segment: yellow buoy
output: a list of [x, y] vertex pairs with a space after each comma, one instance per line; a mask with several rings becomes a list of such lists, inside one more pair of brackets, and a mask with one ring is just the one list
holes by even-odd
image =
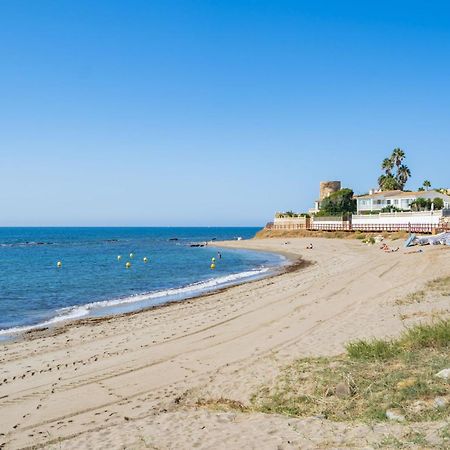
[[127, 269], [131, 267], [131, 263], [130, 262], [126, 262], [125, 266]]
[[60, 268], [62, 267], [62, 262], [60, 261], [57, 262], [57, 267]]
[[120, 261], [122, 257], [121, 255], [118, 255], [117, 258], [118, 261]]
[[215, 267], [216, 267], [214, 263], [213, 262], [210, 266], [211, 269], [215, 269]]
[[131, 252], [129, 256], [131, 257], [129, 258], [131, 258], [135, 257], [134, 256], [133, 252], [132, 254]]
[[144, 257], [143, 260], [144, 263], [147, 263], [148, 261], [147, 257]]

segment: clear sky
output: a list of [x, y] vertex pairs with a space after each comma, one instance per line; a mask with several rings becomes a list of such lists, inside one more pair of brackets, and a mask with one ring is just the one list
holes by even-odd
[[395, 147], [404, 148], [413, 177], [407, 187], [414, 190], [428, 177], [434, 186], [450, 186], [450, 7], [447, 1], [273, 1], [69, 0], [0, 0], [0, 225], [263, 225], [278, 210], [304, 211], [313, 205], [321, 180], [338, 179], [359, 194], [376, 185], [380, 162]]

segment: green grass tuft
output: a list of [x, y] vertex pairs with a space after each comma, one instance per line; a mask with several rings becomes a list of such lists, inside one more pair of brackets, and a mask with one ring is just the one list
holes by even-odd
[[430, 324], [419, 324], [407, 330], [401, 337], [399, 341], [400, 345], [407, 348], [414, 349], [432, 348], [437, 349], [444, 349], [450, 347], [450, 319], [445, 320], [440, 320]]
[[347, 344], [346, 348], [348, 356], [353, 359], [368, 360], [377, 359], [384, 360], [398, 355], [401, 349], [397, 342], [398, 341], [373, 339], [369, 341], [363, 340], [354, 341]]
[[442, 349], [450, 347], [450, 319], [439, 320], [430, 324], [420, 324], [408, 329], [396, 340], [384, 340], [378, 339], [353, 341], [347, 344], [346, 348], [348, 356], [353, 359], [366, 360], [384, 360], [395, 357], [406, 350], [431, 348], [436, 349]]

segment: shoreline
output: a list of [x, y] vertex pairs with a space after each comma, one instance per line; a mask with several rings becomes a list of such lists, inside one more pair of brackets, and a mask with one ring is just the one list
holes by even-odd
[[[7, 329], [0, 340], [0, 345], [7, 345], [14, 342], [19, 342], [23, 340], [33, 340], [41, 337], [58, 335], [62, 333], [72, 326], [91, 325], [131, 316], [149, 311], [158, 310], [169, 307], [185, 301], [199, 299], [224, 292], [235, 287], [275, 277], [297, 270], [310, 264], [292, 253], [284, 251], [268, 251], [265, 253], [271, 253], [283, 257], [287, 260], [278, 265], [268, 268], [267, 275], [261, 274], [252, 276], [215, 288], [192, 294], [177, 300], [168, 300], [152, 306], [148, 306], [125, 312], [112, 313], [99, 316], [95, 316], [76, 318], [67, 318], [53, 324], [45, 325], [30, 325], [30, 329], [6, 333]], [[241, 241], [212, 241], [208, 244], [210, 247], [223, 248], [248, 249], [245, 245], [239, 246], [226, 245], [235, 242], [247, 242], [252, 239]], [[11, 327], [12, 330], [17, 327]], [[77, 305], [81, 307], [85, 305]]]
[[[347, 343], [356, 339], [394, 337], [413, 324], [450, 313], [448, 296], [433, 297], [426, 301], [401, 302], [438, 277], [449, 276], [450, 249], [434, 246], [424, 247], [423, 252], [410, 254], [404, 249], [394, 253], [385, 253], [376, 246], [369, 247], [353, 240], [316, 239], [278, 239], [231, 242], [222, 245], [288, 253], [301, 260], [284, 273], [227, 288], [221, 291], [147, 310], [124, 315], [81, 320], [58, 328], [58, 332], [35, 334], [31, 338], [5, 344], [1, 355], [2, 375], [0, 382], [0, 412], [2, 419], [0, 442], [6, 449], [49, 448], [53, 445], [63, 450], [90, 448], [112, 450], [123, 448], [246, 448], [250, 442], [268, 443], [264, 448], [288, 447], [285, 437], [298, 442], [297, 448], [311, 448], [311, 442], [321, 449], [327, 443], [339, 448], [348, 444], [359, 448], [367, 445], [368, 428], [361, 424], [338, 423], [322, 418], [298, 418], [253, 412], [251, 407], [254, 394], [272, 383], [283, 368], [300, 358], [340, 355]], [[384, 422], [370, 430], [370, 443], [381, 442], [387, 433], [397, 433], [406, 425]], [[213, 408], [216, 403], [243, 406], [241, 411]], [[304, 250], [311, 241], [315, 250]], [[292, 423], [298, 432], [292, 434]], [[342, 431], [336, 435], [336, 425]]]

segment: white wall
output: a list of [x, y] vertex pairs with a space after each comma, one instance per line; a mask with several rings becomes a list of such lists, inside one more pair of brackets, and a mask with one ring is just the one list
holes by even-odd
[[352, 215], [352, 223], [353, 227], [360, 225], [376, 225], [380, 224], [393, 225], [406, 225], [410, 224], [425, 225], [438, 225], [442, 215], [441, 211], [436, 211], [432, 212], [406, 212], [400, 213], [383, 213], [371, 215]]

